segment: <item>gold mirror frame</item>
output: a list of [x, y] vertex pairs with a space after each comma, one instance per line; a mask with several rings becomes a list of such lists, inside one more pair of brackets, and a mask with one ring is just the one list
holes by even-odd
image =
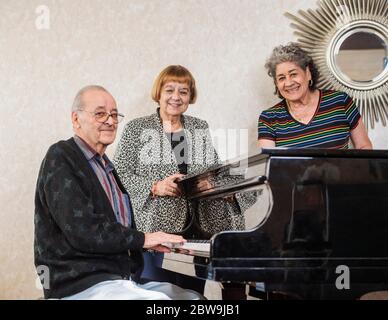
[[297, 30], [293, 33], [298, 37], [297, 42], [312, 56], [320, 72], [320, 79], [317, 86], [324, 89], [332, 89], [346, 92], [355, 100], [363, 117], [366, 127], [374, 128], [375, 122], [381, 121], [385, 127], [388, 119], [388, 63], [385, 64], [382, 73], [377, 77], [368, 81], [353, 81], [345, 77], [336, 63], [336, 53], [338, 49], [338, 44], [343, 42], [351, 34], [366, 30], [383, 40], [388, 51], [388, 0], [319, 0], [317, 9], [299, 10], [297, 16], [287, 12], [285, 16], [294, 21], [290, 26]]

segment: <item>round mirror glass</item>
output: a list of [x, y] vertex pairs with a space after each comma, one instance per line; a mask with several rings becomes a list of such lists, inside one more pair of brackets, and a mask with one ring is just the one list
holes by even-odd
[[350, 32], [348, 36], [343, 41], [339, 46], [335, 58], [338, 69], [342, 72], [343, 76], [353, 81], [362, 82], [369, 82], [373, 81], [381, 76], [384, 70], [388, 69], [388, 58], [387, 45], [384, 40], [377, 34], [372, 31], [363, 30], [363, 31], [354, 30], [354, 32]]

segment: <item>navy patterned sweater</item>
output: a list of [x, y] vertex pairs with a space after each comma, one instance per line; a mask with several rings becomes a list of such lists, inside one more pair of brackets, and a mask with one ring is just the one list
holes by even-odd
[[[72, 138], [66, 141], [61, 141], [50, 147], [41, 165], [37, 182], [35, 200], [35, 234], [34, 245], [35, 263], [43, 285], [45, 298], [60, 298], [80, 292], [102, 281], [118, 279], [127, 279], [131, 276], [136, 278], [143, 268], [142, 249], [144, 242], [144, 233], [137, 231], [134, 224], [128, 229], [117, 222], [110, 203], [104, 190], [81, 150]], [[115, 176], [122, 191], [126, 192], [115, 172]]]

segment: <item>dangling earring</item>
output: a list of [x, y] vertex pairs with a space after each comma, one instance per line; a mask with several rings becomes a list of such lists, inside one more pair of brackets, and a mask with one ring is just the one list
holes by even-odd
[[309, 81], [309, 87], [312, 87], [313, 86], [313, 82], [311, 78]]

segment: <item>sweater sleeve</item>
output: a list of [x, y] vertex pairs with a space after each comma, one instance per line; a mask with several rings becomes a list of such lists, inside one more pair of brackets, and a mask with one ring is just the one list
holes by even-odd
[[46, 203], [50, 215], [67, 240], [73, 247], [82, 252], [102, 254], [111, 254], [120, 253], [130, 250], [141, 250], [144, 243], [144, 234], [136, 230], [125, 227], [113, 219], [108, 218], [109, 212], [98, 212], [93, 202], [92, 190], [88, 190], [88, 185], [91, 181], [86, 181], [84, 172], [80, 170], [78, 165], [69, 157], [65, 154], [64, 150], [57, 146], [53, 146], [48, 152], [45, 159], [42, 164], [39, 182], [39, 196], [42, 202]]
[[135, 209], [141, 210], [149, 199], [150, 199], [152, 186], [155, 181], [145, 176], [137, 174], [136, 169], [138, 166], [139, 156], [141, 153], [139, 149], [140, 133], [135, 124], [128, 123], [125, 127], [117, 148], [113, 161], [117, 172], [124, 186], [129, 193]]

